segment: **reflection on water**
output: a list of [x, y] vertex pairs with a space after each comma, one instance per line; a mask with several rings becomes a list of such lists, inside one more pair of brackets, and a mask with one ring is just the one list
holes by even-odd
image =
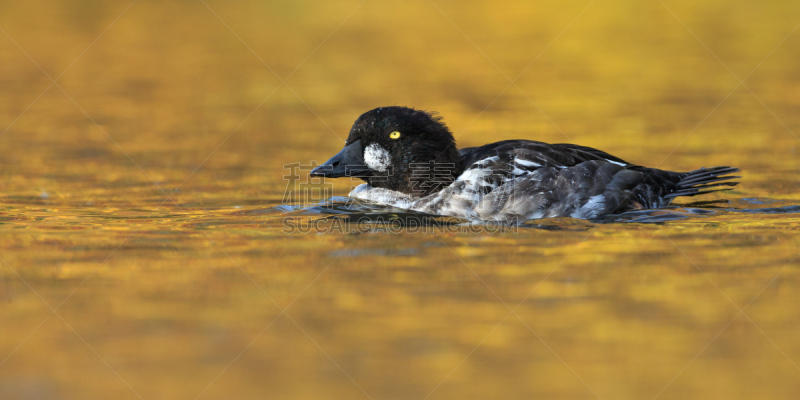
[[[800, 72], [799, 2], [528, 2], [506, 0], [479, 5], [452, 1], [136, 2], [0, 2], [0, 399], [189, 398], [312, 398], [441, 399], [445, 398], [792, 399], [800, 397], [800, 269], [800, 200], [799, 192]], [[343, 197], [356, 182], [336, 180], [329, 194], [303, 203], [284, 204], [290, 165], [322, 161], [339, 149], [354, 119], [365, 110], [384, 105], [407, 105], [440, 112], [462, 147], [518, 138], [591, 145], [638, 164], [681, 170], [731, 164], [744, 170], [741, 186], [662, 209], [631, 212], [596, 221], [551, 218], [509, 227], [488, 226], [358, 202]]]

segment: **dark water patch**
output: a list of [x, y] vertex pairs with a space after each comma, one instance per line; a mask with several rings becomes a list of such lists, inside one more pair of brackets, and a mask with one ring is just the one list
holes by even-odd
[[660, 223], [672, 221], [690, 219], [688, 218], [717, 214], [716, 210], [696, 208], [687, 208], [670, 207], [661, 209], [641, 210], [630, 211], [620, 214], [610, 215], [598, 220], [598, 222], [609, 223], [623, 222], [632, 223]]
[[453, 217], [433, 215], [359, 200], [345, 197], [334, 197], [328, 200], [312, 205], [301, 206], [295, 205], [281, 205], [257, 212], [261, 214], [271, 214], [282, 213], [286, 216], [300, 217], [307, 216], [320, 216], [326, 220], [339, 220], [347, 224], [395, 225], [401, 227], [430, 226], [443, 226], [467, 223], [467, 220]]
[[587, 231], [593, 228], [595, 225], [592, 221], [563, 217], [558, 218], [548, 218], [535, 220], [531, 220], [523, 222], [518, 226], [525, 228], [538, 229], [550, 231]]
[[781, 200], [765, 198], [743, 198], [730, 201], [732, 206], [725, 211], [735, 212], [757, 214], [785, 214], [800, 213], [800, 201], [794, 200]]
[[738, 210], [734, 209], [729, 211], [737, 212], [759, 214], [783, 214], [800, 213], [800, 205], [792, 205], [794, 206], [776, 207], [772, 207], [756, 209], [750, 209]]
[[738, 199], [742, 202], [752, 204], [766, 204], [778, 202], [780, 201], [766, 198], [757, 198], [753, 197], [755, 198], [744, 198]]

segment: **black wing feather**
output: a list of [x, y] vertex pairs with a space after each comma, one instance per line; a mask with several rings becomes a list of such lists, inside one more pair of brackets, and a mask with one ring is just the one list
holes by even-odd
[[[527, 140], [507, 140], [481, 146], [461, 149], [459, 152], [465, 169], [473, 167], [475, 163], [491, 157], [498, 157], [496, 164], [513, 164], [518, 168], [530, 172], [543, 167], [571, 167], [586, 161], [599, 160], [604, 160], [622, 164], [626, 167], [634, 165], [619, 158], [602, 151], [593, 148], [572, 144], [551, 144]], [[515, 160], [520, 160], [523, 162], [514, 163]]]

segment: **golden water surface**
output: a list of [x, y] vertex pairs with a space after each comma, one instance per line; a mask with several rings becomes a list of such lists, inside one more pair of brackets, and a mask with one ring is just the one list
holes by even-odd
[[[0, 399], [800, 399], [800, 219], [798, 197], [800, 164], [800, 1], [768, 1], [430, 1], [76, 1], [0, 0]], [[679, 209], [682, 216], [655, 223], [600, 223], [560, 220], [502, 231], [450, 232], [371, 231], [355, 234], [326, 230], [326, 222], [310, 232], [286, 232], [285, 217], [325, 218], [318, 210], [283, 204], [288, 164], [323, 161], [339, 150], [354, 119], [365, 110], [385, 105], [406, 105], [440, 112], [463, 147], [512, 138], [578, 143], [603, 149], [631, 162], [680, 171], [725, 164], [742, 168], [742, 184], [733, 191], [696, 200], [731, 200]], [[335, 180], [333, 195], [345, 196], [352, 182]]]

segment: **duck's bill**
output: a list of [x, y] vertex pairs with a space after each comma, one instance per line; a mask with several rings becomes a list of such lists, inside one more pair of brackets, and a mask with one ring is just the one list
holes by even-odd
[[341, 177], [360, 177], [367, 176], [371, 170], [365, 164], [363, 158], [363, 153], [360, 139], [344, 147], [340, 152], [324, 163], [315, 168], [310, 172], [310, 176], [315, 177], [328, 177], [332, 178]]

